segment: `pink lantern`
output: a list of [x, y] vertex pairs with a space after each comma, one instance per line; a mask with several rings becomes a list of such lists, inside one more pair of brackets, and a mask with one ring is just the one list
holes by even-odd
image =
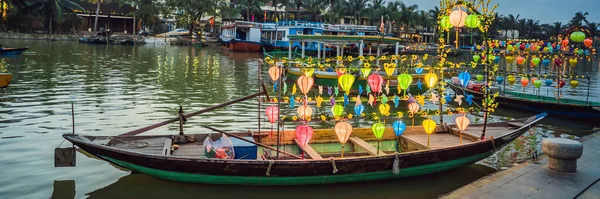
[[270, 106], [266, 108], [266, 114], [268, 118], [270, 123], [273, 124], [275, 123], [279, 114], [279, 108], [276, 106]]
[[455, 27], [456, 27], [460, 28], [465, 26], [466, 19], [468, 15], [468, 13], [462, 10], [460, 6], [459, 8], [451, 12], [450, 16], [450, 23]]
[[383, 83], [383, 78], [376, 72], [375, 72], [368, 77], [367, 81], [373, 93], [379, 93], [381, 90]]
[[[296, 141], [300, 147], [300, 148], [304, 149], [308, 144], [312, 137], [314, 132], [312, 128], [312, 127], [309, 126], [305, 124], [304, 124], [297, 126], [297, 127], [295, 131], [295, 137]], [[302, 157], [304, 160], [304, 151], [302, 151]]]

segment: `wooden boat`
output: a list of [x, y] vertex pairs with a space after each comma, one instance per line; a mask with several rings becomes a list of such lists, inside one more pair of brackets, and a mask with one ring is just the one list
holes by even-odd
[[4, 73], [0, 73], [0, 88], [4, 88], [8, 87], [8, 84], [9, 86], [11, 80], [12, 80], [13, 75], [11, 74]]
[[0, 55], [19, 55], [28, 49], [29, 48], [0, 48]]
[[[554, 117], [561, 117], [589, 121], [598, 121], [600, 118], [600, 103], [596, 102], [588, 102], [580, 100], [561, 98], [559, 102], [555, 97], [541, 96], [530, 94], [515, 92], [505, 91], [503, 95], [496, 96], [496, 101], [499, 103], [501, 108], [509, 108], [532, 112], [545, 112]], [[482, 99], [483, 92], [467, 89], [452, 83], [449, 83], [449, 85], [455, 93], [465, 95], [465, 93], [472, 94], [475, 99]]]
[[261, 37], [262, 27], [262, 23], [249, 22], [245, 21], [236, 21], [232, 22], [225, 22], [221, 30], [222, 33], [220, 38], [222, 42], [222, 48], [228, 50], [236, 52], [260, 52], [262, 48]]
[[[380, 150], [373, 146], [377, 142], [369, 128], [353, 129], [353, 135], [346, 144], [345, 157], [340, 157], [341, 148], [332, 129], [318, 129], [310, 142], [304, 149], [308, 159], [289, 159], [293, 156], [284, 156], [288, 159], [270, 159], [274, 154], [269, 154], [267, 149], [259, 146], [252, 153], [258, 153], [258, 159], [216, 159], [204, 157], [202, 141], [209, 135], [212, 139], [219, 138], [220, 134], [199, 134], [187, 135], [193, 138], [194, 142], [179, 145], [179, 150], [170, 150], [173, 143], [169, 135], [145, 136], [88, 136], [64, 133], [63, 137], [90, 154], [109, 162], [134, 171], [144, 173], [162, 179], [193, 183], [251, 185], [291, 185], [326, 184], [381, 180], [423, 175], [434, 173], [472, 164], [489, 156], [527, 131], [547, 115], [543, 113], [531, 117], [505, 122], [487, 124], [486, 140], [479, 140], [482, 125], [473, 125], [462, 133], [462, 144], [459, 144], [459, 132], [454, 125], [439, 127], [429, 140], [422, 127], [408, 127], [404, 134], [398, 139], [402, 153], [394, 153], [396, 138], [391, 128], [386, 128]], [[282, 131], [281, 148], [288, 153], [299, 154], [301, 150], [295, 143], [293, 130]], [[234, 134], [240, 136], [247, 136], [260, 144], [273, 146], [276, 142], [276, 136], [269, 136], [268, 132], [250, 133], [252, 132]]]

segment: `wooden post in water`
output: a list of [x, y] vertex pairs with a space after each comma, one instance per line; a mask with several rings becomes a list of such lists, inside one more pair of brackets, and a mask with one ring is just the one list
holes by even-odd
[[[257, 113], [258, 119], [258, 132], [260, 135], [261, 131], [261, 100], [259, 97], [258, 104], [258, 109]], [[261, 77], [262, 69], [262, 63], [259, 62], [258, 65], [258, 81], [259, 85], [258, 87], [259, 91], [261, 89], [262, 81]], [[260, 142], [261, 141], [260, 139], [262, 138], [258, 137], [258, 141]], [[266, 89], [265, 92], [267, 92]]]

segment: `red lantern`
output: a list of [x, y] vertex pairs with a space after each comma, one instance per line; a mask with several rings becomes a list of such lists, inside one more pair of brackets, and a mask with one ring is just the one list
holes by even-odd
[[554, 63], [556, 66], [560, 66], [564, 63], [563, 62], [560, 58], [556, 58], [554, 61]]
[[569, 42], [569, 41], [570, 40], [567, 39], [563, 40], [561, 45], [563, 48], [568, 46]]
[[[305, 124], [304, 124], [297, 126], [297, 127], [295, 131], [295, 138], [298, 143], [299, 147], [303, 149], [307, 146], [313, 135], [313, 128]], [[303, 153], [302, 156], [304, 155]]]
[[521, 56], [518, 56], [516, 59], [518, 64], [520, 65], [524, 63], [523, 62], [526, 60]]
[[266, 108], [266, 114], [268, 118], [270, 123], [273, 124], [275, 123], [279, 114], [279, 108], [276, 106], [270, 106]]
[[369, 76], [367, 81], [370, 87], [372, 92], [375, 93], [379, 93], [381, 90], [383, 83], [383, 78], [376, 72]]
[[566, 83], [565, 82], [564, 80], [559, 80], [558, 83], [559, 87], [562, 88], [564, 87]]
[[589, 39], [585, 39], [584, 41], [584, 45], [589, 48], [592, 46], [593, 40], [592, 40], [588, 38]]

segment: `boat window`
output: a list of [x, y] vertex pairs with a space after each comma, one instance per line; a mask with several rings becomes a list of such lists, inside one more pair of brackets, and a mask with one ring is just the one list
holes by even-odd
[[277, 31], [277, 37], [276, 35], [277, 40], [282, 40], [283, 37], [285, 37], [285, 31]]
[[296, 35], [303, 35], [303, 31], [299, 31], [301, 30], [297, 31], [296, 30]]

